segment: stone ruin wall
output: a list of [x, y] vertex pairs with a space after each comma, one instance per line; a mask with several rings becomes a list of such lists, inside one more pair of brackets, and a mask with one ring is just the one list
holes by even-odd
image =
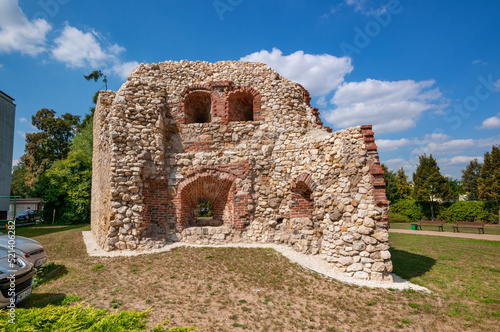
[[[387, 205], [382, 172], [371, 126], [356, 127], [334, 132], [322, 125], [318, 110], [310, 106], [309, 93], [301, 86], [282, 77], [266, 65], [236, 61], [215, 63], [179, 61], [156, 64], [142, 64], [135, 69], [118, 92], [101, 91], [94, 117], [94, 148], [92, 202], [92, 231], [105, 250], [157, 248], [176, 241], [201, 244], [218, 244], [230, 242], [274, 243], [292, 246], [297, 251], [319, 256], [338, 270], [361, 279], [392, 280], [387, 227]], [[193, 217], [194, 207], [202, 197], [214, 202], [214, 219], [205, 221]]]

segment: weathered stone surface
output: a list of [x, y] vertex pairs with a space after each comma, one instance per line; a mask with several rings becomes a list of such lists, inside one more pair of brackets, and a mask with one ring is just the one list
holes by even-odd
[[372, 271], [377, 272], [384, 272], [386, 268], [385, 264], [381, 262], [374, 262], [372, 266]]
[[387, 242], [389, 238], [389, 236], [388, 232], [375, 232], [375, 233], [371, 235], [376, 239], [381, 242]]
[[[383, 231], [387, 212], [381, 169], [371, 126], [354, 127], [335, 132], [323, 126], [317, 109], [310, 106], [310, 95], [303, 87], [281, 76], [266, 65], [233, 61], [213, 63], [182, 61], [138, 65], [118, 92], [100, 91], [94, 118], [94, 139], [92, 205], [92, 230], [105, 250], [135, 250], [143, 248], [160, 248], [168, 243], [180, 241], [201, 244], [219, 244], [231, 242], [281, 243], [307, 254], [317, 254], [338, 270], [362, 279], [385, 278], [392, 267], [388, 250], [388, 233]], [[195, 208], [201, 199], [207, 199], [214, 204], [212, 220], [197, 218]]]

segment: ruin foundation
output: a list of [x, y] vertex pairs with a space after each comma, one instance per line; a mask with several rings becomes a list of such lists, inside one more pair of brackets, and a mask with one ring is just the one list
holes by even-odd
[[[323, 126], [317, 109], [310, 106], [309, 93], [300, 85], [282, 77], [266, 65], [236, 61], [215, 63], [179, 61], [156, 64], [141, 64], [131, 74], [118, 92], [101, 91], [94, 116], [94, 144], [92, 200], [92, 230], [104, 250], [156, 248], [178, 241], [201, 244], [218, 244], [232, 242], [276, 243], [291, 246], [297, 251], [317, 255], [339, 270], [357, 278], [371, 280], [391, 280], [392, 265], [389, 253], [387, 211], [384, 181], [371, 126], [356, 127], [334, 132]], [[212, 202], [213, 218], [199, 218], [195, 212], [201, 198]]]

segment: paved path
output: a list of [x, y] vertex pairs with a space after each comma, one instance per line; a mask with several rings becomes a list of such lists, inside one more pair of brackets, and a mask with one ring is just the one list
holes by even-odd
[[417, 234], [415, 235], [426, 235], [441, 236], [448, 237], [463, 238], [474, 239], [494, 241], [500, 241], [500, 235], [483, 234], [461, 233], [446, 232], [432, 231], [412, 230], [396, 229], [390, 229], [389, 232], [392, 233]]

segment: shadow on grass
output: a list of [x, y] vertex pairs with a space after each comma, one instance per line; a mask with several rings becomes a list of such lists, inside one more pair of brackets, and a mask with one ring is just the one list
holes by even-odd
[[29, 308], [42, 308], [48, 305], [63, 305], [63, 302], [68, 295], [64, 293], [36, 293], [31, 295], [28, 299], [20, 303], [17, 307], [28, 309]]
[[430, 270], [437, 261], [427, 256], [420, 255], [405, 251], [392, 248], [390, 248], [392, 262], [393, 264], [393, 273], [407, 280], [423, 275]]
[[32, 238], [37, 238], [35, 237], [39, 236], [61, 232], [62, 232], [74, 229], [84, 228], [90, 226], [90, 224], [65, 225], [55, 225], [53, 226], [49, 224], [41, 224], [36, 226], [23, 228], [16, 228], [16, 235]]

